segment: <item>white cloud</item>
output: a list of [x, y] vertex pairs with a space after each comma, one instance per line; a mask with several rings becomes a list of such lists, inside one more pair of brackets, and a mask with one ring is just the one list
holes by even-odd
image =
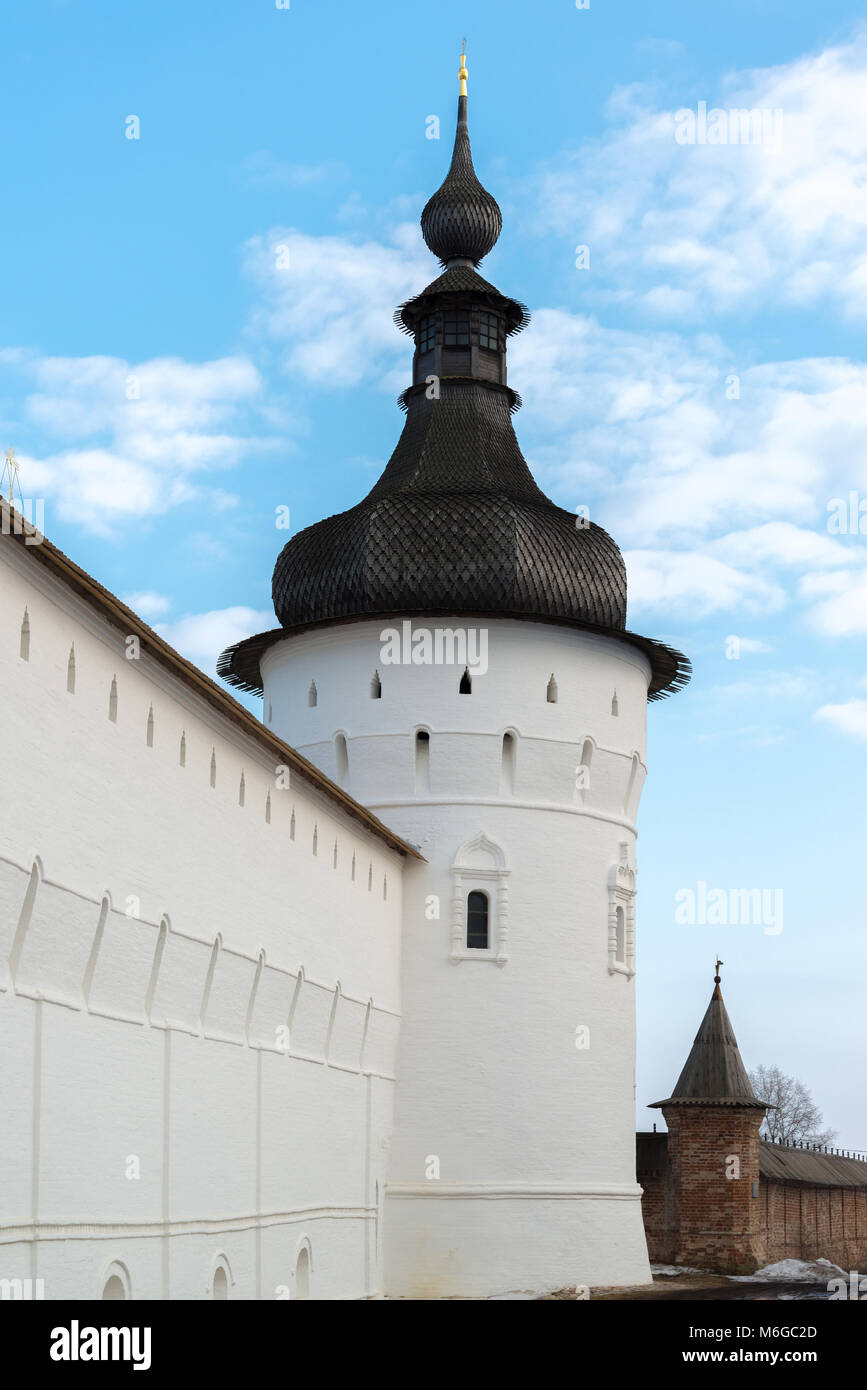
[[172, 606], [172, 601], [168, 596], [150, 591], [140, 591], [123, 596], [123, 601], [138, 614], [147, 620], [161, 616], [168, 612]]
[[157, 624], [154, 628], [168, 643], [210, 675], [214, 675], [218, 656], [224, 648], [254, 633], [273, 628], [277, 625], [273, 612], [259, 611], [243, 606], [237, 606], [198, 614], [186, 615], [173, 622]]
[[[680, 144], [675, 138], [675, 109], [657, 110], [646, 90], [610, 104], [609, 115], [625, 123], [598, 141], [555, 160], [541, 175], [536, 193], [542, 230], [555, 229], [590, 245], [596, 267], [651, 308], [679, 314], [712, 306], [724, 310], [767, 297], [801, 307], [829, 301], [846, 314], [867, 314], [867, 154], [863, 136], [867, 115], [867, 35], [776, 67], [731, 74], [718, 89], [697, 93], [709, 108], [768, 112], [767, 134], [773, 136], [781, 111], [781, 142]], [[687, 98], [676, 105], [696, 110], [698, 101]]]
[[247, 358], [231, 357], [198, 364], [168, 357], [135, 364], [111, 357], [59, 358], [19, 352], [13, 359], [25, 385], [24, 415], [31, 434], [42, 434], [44, 448], [18, 451], [29, 495], [42, 495], [49, 517], [53, 506], [62, 518], [75, 520], [102, 534], [131, 517], [163, 513], [181, 503], [199, 500], [218, 508], [236, 505], [237, 497], [204, 481], [208, 472], [227, 469], [282, 442], [271, 434], [260, 436], [253, 428], [265, 393], [256, 367]]
[[246, 269], [259, 287], [261, 300], [250, 321], [250, 332], [285, 343], [284, 367], [291, 376], [323, 386], [338, 387], [354, 385], [402, 365], [402, 385], [406, 385], [409, 346], [391, 321], [395, 306], [417, 293], [438, 274], [415, 226], [401, 225], [394, 230], [394, 246], [371, 240], [357, 244], [343, 237], [313, 237], [291, 228], [272, 229], [266, 237], [253, 238], [246, 246]]
[[801, 582], [800, 592], [810, 604], [808, 616], [811, 626], [822, 635], [834, 637], [867, 634], [867, 571], [862, 569], [856, 572], [833, 571], [825, 574], [807, 574]]
[[734, 610], [743, 615], [765, 614], [783, 607], [786, 596], [780, 586], [754, 575], [745, 575], [712, 556], [695, 551], [676, 552], [656, 550], [624, 552], [627, 567], [630, 614], [635, 610], [657, 609], [674, 615], [700, 619], [717, 612]]
[[867, 700], [853, 698], [844, 704], [832, 705], [824, 705], [816, 711], [815, 718], [827, 722], [842, 732], [867, 741]]

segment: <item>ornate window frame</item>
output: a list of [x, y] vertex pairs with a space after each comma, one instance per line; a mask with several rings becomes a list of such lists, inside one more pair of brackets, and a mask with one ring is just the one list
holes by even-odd
[[[451, 870], [453, 883], [451, 926], [450, 959], [455, 964], [468, 960], [493, 962], [502, 967], [507, 963], [508, 915], [508, 878], [510, 874], [502, 848], [481, 832], [457, 851]], [[476, 889], [487, 894], [489, 904], [487, 949], [469, 949], [466, 945], [468, 895]], [[470, 862], [475, 857], [484, 857], [490, 862], [483, 864]]]
[[[610, 869], [608, 884], [609, 907], [608, 912], [608, 974], [622, 973], [631, 979], [635, 974], [635, 920], [636, 870], [630, 862], [628, 842], [620, 842], [620, 861]], [[623, 910], [625, 929], [624, 960], [617, 960], [617, 914], [618, 908]]]

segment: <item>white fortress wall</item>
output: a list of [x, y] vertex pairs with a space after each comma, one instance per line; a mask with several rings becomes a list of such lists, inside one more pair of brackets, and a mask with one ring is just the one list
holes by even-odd
[[[327, 1296], [356, 1297], [378, 1291], [379, 1212], [391, 1123], [399, 1010], [403, 856], [300, 775], [278, 790], [271, 754], [147, 651], [127, 660], [124, 635], [18, 544], [2, 537], [0, 627], [4, 741], [0, 826], [0, 1037], [4, 1056], [0, 1142], [0, 1278], [42, 1278], [47, 1298], [99, 1297], [107, 1275], [115, 1272], [133, 1297], [211, 1297], [217, 1266], [224, 1266], [229, 1297]], [[117, 689], [116, 720], [109, 718], [112, 681]], [[21, 644], [25, 608], [30, 637]]]

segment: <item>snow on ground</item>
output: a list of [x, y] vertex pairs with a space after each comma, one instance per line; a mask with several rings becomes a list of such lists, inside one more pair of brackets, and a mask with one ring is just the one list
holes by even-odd
[[827, 1283], [830, 1279], [845, 1276], [845, 1272], [836, 1265], [824, 1258], [820, 1258], [814, 1261], [806, 1261], [794, 1259], [783, 1260], [766, 1266], [747, 1276], [728, 1276], [738, 1282], [760, 1281], [787, 1283], [795, 1282], [816, 1283]]
[[676, 1276], [686, 1274], [709, 1274], [713, 1272], [692, 1267], [657, 1264], [652, 1263], [650, 1267], [652, 1275], [667, 1276]]

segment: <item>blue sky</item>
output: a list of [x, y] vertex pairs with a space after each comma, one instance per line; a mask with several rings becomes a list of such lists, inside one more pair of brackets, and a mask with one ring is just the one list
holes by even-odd
[[[482, 273], [531, 307], [534, 323], [510, 348], [510, 379], [525, 399], [516, 430], [540, 484], [565, 508], [586, 504], [625, 549], [630, 574], [630, 626], [681, 646], [696, 665], [689, 692], [650, 709], [649, 776], [640, 811], [639, 1125], [653, 1122], [642, 1106], [672, 1086], [706, 1004], [716, 952], [724, 958], [724, 991], [747, 1064], [776, 1063], [809, 1085], [843, 1145], [867, 1148], [864, 1060], [865, 754], [867, 750], [867, 535], [828, 531], [832, 499], [867, 493], [867, 33], [853, 4], [736, 2], [724, 7], [486, 3], [419, 5], [291, 0], [291, 5], [44, 3], [5, 13], [0, 254], [6, 272], [0, 314], [0, 431], [19, 456], [24, 497], [44, 497], [49, 536], [209, 671], [221, 645], [270, 623], [270, 572], [284, 533], [274, 529], [275, 507], [289, 504], [294, 530], [354, 503], [372, 486], [402, 427], [394, 399], [409, 379], [409, 344], [391, 325], [391, 309], [434, 277], [435, 265], [419, 239], [418, 214], [449, 162], [460, 36], [469, 35], [471, 129], [478, 173], [503, 206], [505, 231]], [[677, 923], [674, 895], [703, 881], [712, 889], [783, 891], [783, 930]], [[706, 106], [783, 112], [780, 142], [683, 145], [675, 137], [675, 112]], [[442, 139], [426, 139], [428, 116], [440, 116]], [[590, 269], [576, 269], [576, 246], [589, 246]], [[140, 139], [125, 138], [128, 117], [139, 118]], [[287, 245], [290, 267], [278, 270], [276, 248]]]

